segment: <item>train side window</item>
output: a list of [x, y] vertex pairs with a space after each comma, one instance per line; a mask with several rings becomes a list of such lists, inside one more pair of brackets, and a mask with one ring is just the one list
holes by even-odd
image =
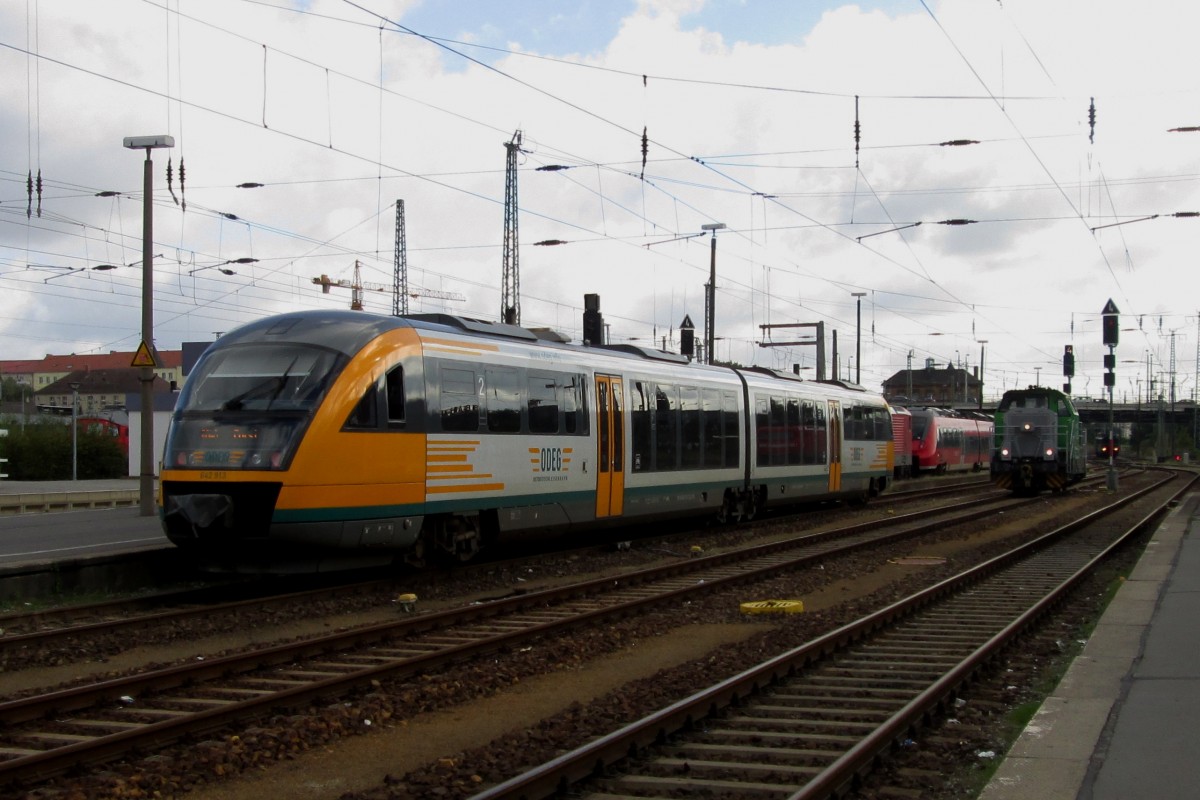
[[816, 459], [815, 463], [823, 464], [828, 463], [828, 453], [827, 414], [826, 407], [822, 402], [818, 401], [815, 405], [816, 435]]
[[635, 381], [632, 386], [630, 411], [632, 436], [632, 472], [650, 471], [654, 469], [653, 459], [654, 455], [651, 405], [652, 387], [649, 383], [642, 381]]
[[441, 369], [440, 413], [442, 431], [464, 432], [479, 430], [479, 397], [476, 390], [475, 370], [451, 367], [443, 365]]
[[521, 407], [519, 393], [517, 372], [513, 368], [485, 369], [486, 400], [487, 410], [486, 417], [488, 430], [492, 432], [511, 433], [521, 431]]
[[557, 399], [555, 379], [551, 376], [539, 374], [530, 374], [527, 380], [528, 386], [528, 421], [530, 433], [539, 434], [553, 434], [559, 432], [559, 405]]
[[775, 466], [785, 465], [787, 461], [786, 416], [786, 405], [783, 397], [777, 396], [770, 396], [769, 446], [770, 456], [770, 465]]
[[725, 392], [722, 396], [722, 402], [723, 406], [722, 415], [724, 457], [723, 466], [735, 469], [739, 464], [741, 448], [740, 443], [740, 432], [737, 395], [732, 392]]
[[583, 375], [577, 374], [572, 377], [569, 383], [563, 386], [563, 393], [564, 429], [566, 433], [586, 435], [590, 430], [585, 391], [586, 383]]
[[678, 447], [677, 441], [678, 431], [678, 416], [679, 406], [675, 386], [660, 384], [655, 388], [655, 442], [656, 446], [655, 469], [659, 471], [668, 471], [677, 469]]
[[405, 424], [405, 403], [406, 399], [404, 390], [403, 367], [398, 364], [387, 373], [385, 382], [387, 402], [388, 427], [392, 429], [403, 428]]
[[786, 411], [786, 436], [788, 444], [787, 461], [789, 465], [803, 464], [803, 431], [801, 420], [800, 399], [795, 397], [788, 397]]
[[624, 471], [624, 431], [623, 422], [622, 393], [618, 387], [614, 387], [610, 399], [613, 412], [612, 442], [613, 470], [619, 472]]
[[344, 428], [359, 430], [376, 430], [378, 427], [378, 382], [372, 384], [360, 399], [345, 422]]
[[715, 389], [703, 389], [701, 395], [702, 434], [701, 432], [703, 466], [707, 468], [715, 468], [723, 465], [722, 450], [723, 440], [721, 393]]
[[701, 413], [699, 401], [699, 390], [695, 387], [679, 387], [680, 432], [681, 436], [680, 465], [681, 469], [695, 469], [702, 465], [702, 434]]
[[812, 400], [803, 400], [801, 406], [801, 422], [803, 446], [802, 463], [810, 465], [819, 463], [817, 442], [818, 440], [815, 407]]
[[862, 433], [862, 408], [858, 406], [848, 406], [844, 408], [844, 438], [847, 440], [860, 440], [863, 438]]
[[767, 466], [770, 461], [769, 432], [770, 425], [769, 406], [768, 398], [755, 395], [755, 439], [757, 451], [756, 460], [756, 466]]
[[875, 408], [875, 441], [889, 441], [892, 437], [891, 416], [887, 408]]

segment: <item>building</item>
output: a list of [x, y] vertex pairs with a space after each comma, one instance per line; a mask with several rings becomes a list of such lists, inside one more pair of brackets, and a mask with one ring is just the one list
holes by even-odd
[[[34, 403], [38, 412], [71, 414], [73, 396], [78, 393], [78, 415], [90, 416], [113, 410], [126, 410], [128, 395], [141, 395], [140, 368], [126, 367], [118, 369], [104, 369], [82, 370], [69, 373], [33, 393]], [[156, 374], [152, 390], [155, 395], [173, 396], [172, 386]]]
[[923, 369], [898, 371], [883, 382], [883, 392], [888, 401], [900, 404], [948, 406], [979, 403], [982, 385], [976, 367], [969, 371], [948, 363], [944, 368], [936, 366], [934, 359], [928, 358]]
[[[134, 351], [111, 351], [106, 354], [92, 354], [48, 355], [39, 360], [0, 360], [0, 378], [13, 378], [17, 383], [30, 387], [36, 393], [67, 376], [80, 371], [133, 369]], [[171, 386], [179, 387], [183, 380], [183, 350], [160, 350], [158, 354], [160, 364], [154, 369], [155, 375]]]

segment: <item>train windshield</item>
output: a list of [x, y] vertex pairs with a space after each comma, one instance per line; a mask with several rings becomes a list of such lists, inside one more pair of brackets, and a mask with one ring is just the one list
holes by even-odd
[[331, 351], [308, 346], [290, 344], [286, 345], [251, 345], [232, 347], [214, 353], [202, 363], [200, 370], [187, 381], [179, 406], [182, 411], [260, 411], [311, 410], [318, 404], [337, 364], [337, 355]]
[[166, 459], [170, 467], [209, 470], [286, 470], [312, 416], [330, 384], [346, 361], [336, 353], [322, 348], [293, 344], [257, 344], [233, 346], [210, 353], [188, 379], [174, 415], [167, 440]]

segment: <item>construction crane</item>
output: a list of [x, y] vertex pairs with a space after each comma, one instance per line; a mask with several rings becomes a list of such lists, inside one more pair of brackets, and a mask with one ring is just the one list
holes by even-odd
[[350, 309], [363, 311], [363, 291], [366, 290], [392, 293], [392, 288], [381, 284], [365, 283], [361, 280], [361, 264], [357, 259], [354, 266], [353, 281], [342, 279], [332, 279], [326, 274], [312, 278], [312, 283], [320, 285], [323, 293], [328, 294], [331, 287], [348, 288], [352, 290]]
[[423, 298], [423, 297], [457, 301], [464, 301], [467, 299], [462, 293], [420, 288], [418, 287], [408, 292], [408, 296], [414, 298]]
[[[352, 280], [340, 279], [333, 279], [325, 274], [312, 278], [312, 283], [322, 286], [322, 292], [328, 294], [331, 288], [335, 287], [352, 289], [350, 309], [355, 310], [363, 310], [362, 296], [363, 290], [372, 291], [394, 293], [394, 288], [375, 283], [366, 283], [361, 280], [361, 264], [356, 259]], [[465, 301], [466, 297], [459, 293], [417, 287], [404, 293], [406, 297], [419, 298], [435, 298], [444, 300]]]

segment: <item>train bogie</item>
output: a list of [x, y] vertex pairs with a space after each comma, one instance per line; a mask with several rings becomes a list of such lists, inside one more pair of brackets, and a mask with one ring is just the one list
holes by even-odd
[[731, 521], [751, 517], [765, 507], [814, 499], [861, 499], [887, 488], [892, 469], [891, 421], [887, 405], [876, 395], [777, 373], [696, 365], [680, 355], [627, 347], [583, 347], [542, 340], [526, 329], [448, 317], [376, 317], [355, 312], [303, 312], [264, 320], [225, 335], [207, 351], [186, 383], [168, 433], [159, 500], [164, 528], [171, 541], [223, 565], [258, 560], [274, 570], [290, 561], [305, 567], [394, 561], [467, 560], [483, 548], [512, 537], [560, 533], [600, 526], [701, 514]]

